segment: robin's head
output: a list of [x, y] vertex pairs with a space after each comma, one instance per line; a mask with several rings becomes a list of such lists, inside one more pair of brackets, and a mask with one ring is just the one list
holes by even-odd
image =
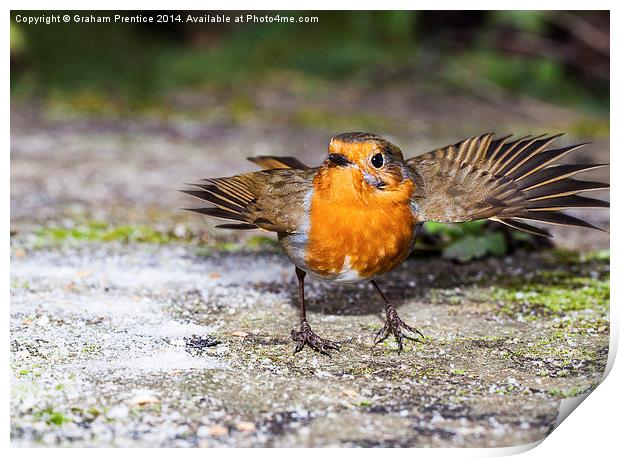
[[408, 171], [401, 151], [397, 146], [374, 134], [354, 132], [341, 134], [331, 139], [328, 151], [328, 157], [322, 166], [332, 168], [348, 168], [357, 171], [367, 186], [380, 190], [388, 191], [398, 187], [405, 180], [409, 178]]

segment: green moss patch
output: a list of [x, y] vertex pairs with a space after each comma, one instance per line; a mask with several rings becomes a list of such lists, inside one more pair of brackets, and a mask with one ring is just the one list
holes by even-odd
[[168, 232], [163, 232], [147, 226], [123, 225], [114, 226], [105, 222], [97, 221], [85, 221], [68, 227], [58, 226], [43, 227], [35, 231], [37, 245], [42, 246], [68, 243], [75, 242], [108, 242], [117, 241], [123, 243], [149, 243], [162, 244], [177, 241], [190, 240], [186, 237], [180, 237]]
[[[88, 243], [103, 243], [116, 242], [126, 244], [142, 243], [159, 245], [173, 243], [189, 243], [197, 245], [197, 254], [207, 256], [215, 252], [239, 252], [244, 251], [279, 252], [280, 248], [277, 240], [261, 235], [252, 236], [238, 241], [223, 241], [204, 237], [202, 233], [195, 233], [185, 230], [181, 236], [172, 230], [161, 230], [145, 225], [118, 225], [96, 220], [88, 220], [86, 221], [76, 221], [64, 226], [46, 226], [37, 228], [30, 234], [32, 243], [25, 243], [29, 248], [39, 248], [63, 246], [73, 246]], [[24, 239], [18, 238], [18, 246]], [[14, 287], [23, 287], [15, 282]]]
[[53, 410], [52, 408], [45, 408], [45, 409], [33, 413], [34, 418], [39, 418], [44, 421], [49, 425], [61, 426], [66, 423], [73, 421], [70, 419], [61, 412]]
[[579, 396], [590, 392], [597, 386], [596, 385], [592, 386], [580, 386], [568, 388], [560, 389], [562, 388], [553, 388], [548, 391], [548, 394], [552, 396], [557, 397], [564, 399]]
[[527, 318], [540, 315], [547, 316], [563, 316], [570, 312], [591, 310], [600, 313], [605, 313], [609, 306], [609, 274], [605, 273], [599, 278], [572, 276], [569, 272], [540, 272], [534, 281], [515, 280], [500, 287], [492, 287], [492, 299], [500, 303], [502, 307], [502, 312], [512, 315], [520, 314]]

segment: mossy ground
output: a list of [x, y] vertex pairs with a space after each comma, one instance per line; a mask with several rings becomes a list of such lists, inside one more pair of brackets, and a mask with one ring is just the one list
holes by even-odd
[[[492, 299], [504, 305], [502, 311], [509, 315], [532, 319], [539, 315], [577, 320], [585, 318], [589, 315], [596, 316], [604, 316], [608, 309], [610, 296], [609, 281], [609, 270], [600, 268], [609, 264], [609, 252], [592, 253], [589, 257], [582, 257], [583, 261], [580, 265], [569, 262], [560, 270], [538, 271], [526, 278], [503, 279], [504, 286], [492, 287]], [[564, 262], [566, 254], [561, 252], [556, 258], [556, 262]]]
[[164, 230], [144, 225], [116, 224], [97, 220], [80, 219], [63, 224], [50, 224], [37, 228], [27, 237], [19, 237], [15, 239], [15, 246], [21, 246], [38, 249], [66, 246], [78, 247], [84, 243], [107, 243], [114, 242], [124, 244], [157, 244], [182, 243], [195, 245], [199, 247], [199, 253], [207, 255], [211, 252], [264, 251], [279, 251], [279, 246], [274, 237], [253, 234], [240, 240], [211, 240], [204, 231], [195, 232], [185, 228]]
[[294, 275], [284, 256], [267, 251], [203, 252], [197, 245], [175, 242], [166, 244], [91, 242], [76, 248], [64, 241], [54, 246], [14, 248], [12, 264], [12, 438], [16, 444], [42, 445], [345, 446], [508, 446], [542, 439], [553, 427], [561, 399], [590, 391], [600, 382], [606, 363], [609, 333], [608, 312], [608, 258], [603, 252], [580, 254], [555, 251], [487, 259], [460, 265], [447, 260], [415, 257], [380, 281], [403, 318], [423, 331], [426, 340], [408, 343], [400, 356], [392, 339], [376, 347], [371, 340], [383, 321], [381, 301], [367, 285], [337, 286], [308, 281], [309, 320], [318, 334], [339, 341], [343, 350], [325, 358], [307, 349], [293, 356], [290, 331], [297, 323]]

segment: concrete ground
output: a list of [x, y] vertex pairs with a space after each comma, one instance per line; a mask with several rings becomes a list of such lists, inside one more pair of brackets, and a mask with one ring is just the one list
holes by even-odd
[[[174, 190], [197, 178], [252, 170], [244, 157], [259, 154], [293, 154], [314, 165], [320, 161], [330, 134], [364, 128], [388, 135], [414, 154], [487, 130], [541, 133], [569, 129], [565, 143], [583, 139], [578, 127], [601, 121], [531, 101], [513, 104], [509, 110], [495, 102], [459, 96], [455, 111], [433, 112], [450, 94], [434, 94], [436, 104], [414, 91], [362, 94], [343, 88], [314, 97], [279, 86], [263, 90], [240, 120], [226, 111], [225, 103], [210, 96], [201, 101], [180, 97], [170, 103], [185, 118], [157, 115], [126, 118], [93, 118], [16, 103], [12, 110], [11, 385], [11, 434], [13, 446], [450, 446], [509, 446], [533, 442], [547, 435], [555, 423], [560, 400], [589, 391], [600, 382], [607, 359], [609, 332], [609, 273], [608, 234], [578, 229], [554, 229], [558, 249], [457, 264], [445, 259], [415, 255], [380, 281], [404, 320], [420, 329], [427, 339], [408, 344], [399, 356], [391, 339], [376, 347], [371, 340], [382, 324], [382, 304], [369, 285], [337, 286], [309, 280], [307, 290], [310, 323], [319, 335], [340, 342], [342, 350], [328, 358], [306, 349], [294, 356], [290, 332], [298, 323], [294, 269], [269, 239], [214, 230], [212, 222], [177, 210], [191, 202]], [[601, 136], [574, 161], [608, 162], [608, 140]], [[608, 228], [608, 212], [583, 212], [590, 221]], [[359, 118], [355, 113], [380, 109], [383, 103], [391, 115]], [[342, 108], [339, 117], [326, 117], [333, 102]], [[601, 170], [592, 179], [607, 179]]]

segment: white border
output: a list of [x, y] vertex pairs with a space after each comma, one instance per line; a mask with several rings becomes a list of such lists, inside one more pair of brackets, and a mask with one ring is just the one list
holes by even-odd
[[96, 10], [126, 10], [130, 9], [159, 10], [310, 10], [347, 10], [351, 9], [368, 10], [557, 10], [609, 10], [615, 3], [611, 1], [593, 0], [586, 2], [574, 0], [557, 1], [541, 0], [503, 1], [499, 5], [497, 1], [485, 0], [471, 0], [467, 2], [461, 2], [454, 0], [445, 0], [441, 3], [420, 1], [414, 2], [402, 0], [385, 0], [380, 2], [367, 0], [317, 0], [313, 1], [305, 0], [293, 2], [289, 0], [268, 0], [264, 1], [232, 0], [216, 2], [201, 2], [193, 0], [178, 0], [174, 2], [137, 0], [129, 1], [110, 0], [106, 1], [97, 0], [86, 3], [78, 0], [67, 0], [57, 1], [52, 4], [42, 0], [24, 0], [20, 1], [8, 0], [9, 9]]
[[[178, 0], [174, 2], [150, 1], [90, 1], [87, 6], [83, 1], [72, 0], [55, 2], [54, 6], [39, 0], [35, 1], [9, 1], [7, 10], [18, 9], [80, 9], [172, 9], [238, 10], [283, 9], [332, 10], [356, 8], [369, 10], [380, 9], [479, 9], [611, 9], [613, 2], [592, 0], [588, 2], [566, 1], [523, 0], [519, 2], [502, 2], [501, 6], [492, 1], [472, 1], [466, 2], [446, 1], [439, 3], [383, 0], [382, 2], [321, 0], [296, 2], [293, 6], [290, 1], [272, 1], [254, 2], [235, 0], [223, 2], [199, 2]], [[620, 377], [617, 369], [612, 371], [605, 381], [543, 443], [530, 452], [530, 456], [573, 455], [608, 456], [610, 450], [617, 450], [617, 417], [614, 407], [620, 405], [619, 385]], [[2, 177], [0, 184], [2, 188], [1, 215], [2, 232], [5, 242], [0, 249], [3, 257], [1, 286], [5, 315], [8, 318], [10, 298], [9, 283], [9, 234], [10, 222], [9, 201], [10, 165], [10, 127], [9, 122], [10, 110], [9, 69], [5, 63], [4, 79], [4, 124], [3, 129], [5, 152], [2, 156]], [[408, 449], [395, 450], [388, 452], [399, 455], [408, 454], [442, 456], [496, 456], [517, 453], [527, 450], [527, 446], [502, 449]], [[4, 414], [1, 421], [5, 437], [5, 447], [9, 447], [8, 353], [9, 347], [8, 319], [0, 331], [3, 338], [5, 355], [5, 376], [1, 379]], [[11, 449], [9, 453], [22, 456], [45, 453], [50, 456], [83, 453], [83, 450], [53, 449], [38, 450], [28, 449]], [[611, 338], [609, 371], [616, 354], [618, 341], [618, 313], [615, 305], [611, 310]], [[257, 455], [307, 455], [318, 452], [310, 449], [256, 449], [251, 452]], [[4, 63], [9, 62], [9, 22], [5, 19], [2, 25], [4, 46]], [[186, 452], [214, 455], [242, 451], [222, 450], [190, 450]], [[612, 51], [618, 48], [617, 32], [614, 27], [616, 14], [612, 9]], [[375, 450], [354, 450], [338, 449], [336, 453], [375, 454]], [[612, 290], [617, 283], [614, 254], [612, 258]], [[617, 134], [611, 133], [611, 151], [618, 151]], [[149, 454], [162, 456], [171, 452], [161, 449], [148, 449]], [[105, 449], [93, 449], [87, 453], [101, 456], [110, 452]], [[611, 176], [617, 175], [618, 169], [617, 161], [612, 161]], [[612, 57], [612, 77], [618, 74], [616, 60]], [[123, 455], [135, 452], [125, 449], [118, 449], [113, 453]], [[611, 119], [616, 120], [617, 106], [611, 105]], [[611, 213], [612, 226], [616, 220], [616, 212], [612, 206]], [[617, 194], [612, 187], [611, 198], [615, 203]], [[611, 239], [611, 252], [616, 253], [615, 242]], [[334, 450], [324, 450], [317, 453], [330, 453]]]

